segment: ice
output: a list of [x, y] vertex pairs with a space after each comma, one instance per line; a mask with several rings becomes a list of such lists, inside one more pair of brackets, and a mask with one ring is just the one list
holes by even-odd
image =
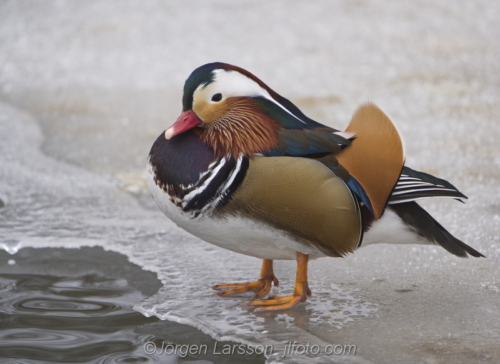
[[[440, 363], [500, 362], [500, 308], [500, 129], [497, 118], [500, 113], [500, 5], [491, 1], [416, 1], [411, 3], [379, 1], [336, 1], [315, 4], [299, 1], [188, 2], [170, 3], [150, 1], [117, 3], [112, 1], [71, 1], [3, 1], [0, 6], [0, 246], [11, 254], [25, 247], [66, 247], [99, 246], [126, 254], [132, 262], [158, 274], [164, 288], [135, 306], [142, 313], [193, 326], [217, 339], [273, 347], [268, 363], [340, 362], [373, 363], [415, 362]], [[196, 66], [213, 61], [225, 61], [249, 69], [316, 120], [343, 128], [358, 104], [373, 100], [396, 121], [405, 139], [408, 166], [447, 178], [470, 198], [465, 205], [452, 201], [426, 201], [423, 205], [450, 231], [488, 257], [484, 259], [458, 259], [437, 246], [368, 246], [343, 259], [321, 259], [310, 263], [311, 299], [290, 311], [258, 315], [242, 304], [249, 296], [220, 298], [208, 288], [213, 284], [257, 279], [260, 261], [213, 247], [180, 230], [157, 210], [145, 191], [144, 166], [151, 142], [179, 115], [183, 80]], [[285, 353], [287, 346], [295, 342], [304, 345], [356, 345], [356, 355], [340, 355]], [[295, 262], [277, 262], [276, 271], [284, 294], [292, 290]]]
[[[156, 211], [142, 208], [132, 197], [116, 189], [114, 183], [100, 176], [44, 156], [39, 149], [41, 137], [35, 120], [5, 104], [0, 104], [0, 135], [7, 142], [2, 145], [2, 152], [23, 146], [16, 158], [2, 158], [0, 172], [2, 191], [9, 201], [1, 212], [2, 246], [11, 254], [22, 247], [76, 247], [97, 245], [126, 254], [131, 261], [157, 273], [165, 285], [157, 294], [136, 305], [136, 309], [148, 316], [155, 315], [159, 317], [194, 326], [220, 340], [231, 340], [256, 346], [263, 344], [272, 345], [276, 354], [270, 356], [270, 363], [291, 340], [325, 346], [322, 340], [306, 331], [303, 325], [319, 329], [323, 325], [339, 328], [346, 324], [373, 315], [378, 306], [360, 299], [354, 289], [345, 289], [320, 277], [312, 282], [311, 288], [317, 292], [308, 305], [290, 314], [266, 315], [255, 315], [249, 307], [241, 305], [245, 298], [218, 298], [209, 287], [216, 282], [229, 281], [236, 278], [242, 280], [255, 277], [260, 266], [257, 260], [214, 248], [187, 235], [175, 227]], [[291, 287], [293, 282], [285, 277], [281, 285]], [[293, 270], [285, 264], [285, 271]]]

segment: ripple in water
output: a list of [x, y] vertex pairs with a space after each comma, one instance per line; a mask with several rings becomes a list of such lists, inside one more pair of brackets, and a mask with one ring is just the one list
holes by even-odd
[[18, 359], [52, 363], [145, 363], [158, 362], [158, 358], [153, 355], [146, 355], [141, 345], [151, 339], [151, 335], [137, 334], [135, 328], [155, 321], [132, 311], [131, 306], [143, 297], [140, 293], [124, 285], [122, 279], [106, 278], [95, 275], [87, 275], [73, 278], [22, 274], [2, 274], [0, 278], [0, 321], [2, 325], [0, 331], [0, 359]]
[[263, 356], [238, 357], [204, 356], [182, 356], [164, 351], [147, 352], [145, 345], [154, 341], [159, 348], [170, 343], [189, 344], [201, 344], [211, 348], [217, 343], [199, 331], [187, 326], [146, 317], [132, 309], [133, 305], [157, 291], [161, 286], [154, 273], [144, 271], [128, 261], [125, 256], [95, 247], [77, 249], [25, 248], [16, 253], [14, 265], [5, 264], [12, 258], [10, 253], [0, 251], [0, 363], [39, 364], [74, 363], [84, 364], [153, 363], [233, 363], [242, 359], [247, 363], [263, 363]]

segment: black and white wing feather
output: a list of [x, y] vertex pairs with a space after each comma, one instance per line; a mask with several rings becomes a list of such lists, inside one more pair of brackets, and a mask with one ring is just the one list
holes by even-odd
[[463, 202], [468, 198], [449, 182], [426, 173], [417, 171], [405, 166], [402, 171], [401, 175], [389, 199], [388, 204], [396, 204], [408, 202], [426, 198], [432, 198], [436, 197], [445, 198], [453, 198]]

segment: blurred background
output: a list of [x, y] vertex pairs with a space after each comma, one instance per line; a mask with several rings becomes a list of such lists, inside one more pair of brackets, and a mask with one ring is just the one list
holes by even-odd
[[[240, 1], [187, 1], [180, 3], [168, 1], [85, 1], [1, 1], [0, 95], [2, 99], [36, 115], [41, 124], [45, 138], [43, 149], [47, 154], [102, 173], [112, 174], [142, 170], [153, 139], [180, 114], [183, 83], [192, 70], [205, 63], [219, 61], [235, 64], [252, 72], [281, 94], [297, 103], [307, 114], [321, 122], [341, 127], [347, 124], [355, 108], [363, 102], [374, 101], [393, 117], [409, 139], [413, 129], [423, 129], [425, 118], [455, 118], [452, 131], [439, 123], [423, 135], [438, 135], [429, 142], [445, 144], [455, 154], [466, 154], [472, 143], [463, 143], [455, 136], [466, 131], [481, 147], [492, 142], [475, 130], [469, 117], [479, 115], [486, 126], [497, 104], [499, 76], [495, 68], [499, 50], [498, 11], [494, 1], [414, 1], [405, 5], [395, 1], [335, 1], [312, 4], [306, 1], [279, 1], [269, 2], [244, 0]], [[413, 158], [413, 151], [429, 145], [408, 143], [409, 158]]]
[[[361, 349], [357, 359], [378, 362], [466, 363], [477, 362], [499, 362], [500, 242], [500, 123], [500, 3], [492, 0], [419, 0], [408, 2], [380, 0], [288, 1], [228, 0], [200, 1], [24, 0], [0, 1], [0, 105], [2, 150], [0, 157], [1, 243], [12, 254], [25, 247], [96, 245], [125, 254], [134, 263], [158, 274], [158, 279], [167, 287], [172, 268], [182, 277], [190, 276], [189, 254], [193, 249], [202, 251], [208, 246], [178, 229], [157, 211], [145, 188], [145, 163], [152, 143], [180, 114], [183, 82], [194, 68], [209, 62], [219, 61], [234, 64], [249, 70], [315, 120], [342, 129], [360, 103], [373, 101], [394, 119], [405, 139], [408, 165], [451, 181], [471, 199], [465, 206], [449, 201], [425, 202], [425, 206], [456, 235], [486, 255], [489, 259], [458, 259], [435, 247], [368, 247], [343, 260], [321, 260], [312, 265], [319, 292], [328, 292], [335, 283], [337, 293], [345, 289], [366, 303], [367, 317], [341, 330], [330, 324], [303, 326], [297, 323], [282, 330], [304, 330], [322, 342], [355, 342]], [[283, 336], [260, 337], [215, 324], [193, 308], [192, 314], [198, 321], [184, 321], [209, 333], [248, 342], [283, 341]], [[223, 282], [226, 256], [248, 281], [257, 273], [258, 262], [214, 249], [211, 255]], [[168, 299], [161, 295], [136, 310], [172, 320], [157, 308]], [[169, 263], [150, 255], [169, 256], [175, 247], [183, 258]], [[277, 268], [285, 275], [293, 275], [294, 264], [285, 262]], [[15, 258], [8, 256], [1, 263], [7, 271]], [[346, 312], [339, 322], [347, 324], [350, 314]], [[163, 251], [145, 252], [151, 245]], [[245, 324], [256, 324], [251, 314]], [[137, 301], [154, 293], [149, 289]], [[213, 306], [214, 315], [226, 315]], [[171, 243], [183, 240], [183, 248]], [[317, 310], [313, 300], [308, 309]]]

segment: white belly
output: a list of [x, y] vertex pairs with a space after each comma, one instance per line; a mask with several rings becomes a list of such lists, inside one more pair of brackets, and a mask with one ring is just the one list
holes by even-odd
[[183, 213], [180, 208], [170, 201], [167, 194], [157, 186], [153, 180], [151, 172], [149, 175], [149, 189], [155, 201], [162, 212], [180, 227], [203, 240], [220, 247], [243, 254], [263, 259], [284, 260], [295, 260], [297, 251], [309, 255], [311, 259], [327, 256], [314, 247], [306, 245], [293, 239], [284, 233], [267, 225], [249, 219], [238, 217], [231, 217], [223, 219], [216, 219], [202, 215], [193, 219], [190, 214]]
[[364, 235], [361, 247], [373, 244], [385, 243], [394, 244], [431, 244], [433, 243], [416, 233], [404, 223], [398, 215], [393, 211], [387, 208], [381, 218], [373, 223], [371, 227]]

